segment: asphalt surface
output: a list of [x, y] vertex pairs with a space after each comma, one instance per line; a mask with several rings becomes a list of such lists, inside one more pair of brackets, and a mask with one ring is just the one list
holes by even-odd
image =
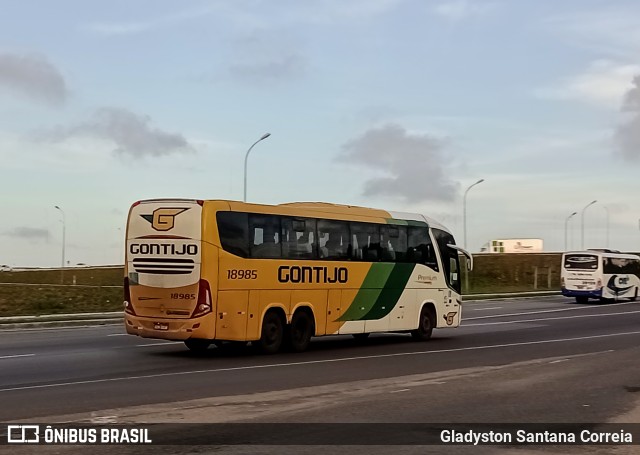
[[[640, 388], [640, 303], [578, 305], [561, 296], [470, 302], [464, 303], [462, 328], [436, 331], [429, 342], [413, 342], [408, 335], [373, 335], [364, 343], [345, 336], [314, 339], [309, 351], [299, 354], [283, 353], [272, 356], [257, 355], [249, 348], [235, 350], [211, 348], [206, 355], [193, 355], [183, 344], [127, 336], [120, 325], [79, 328], [2, 331], [0, 349], [0, 422], [32, 421], [39, 422], [81, 421], [108, 422], [217, 422], [240, 421], [277, 422], [599, 422], [615, 421], [637, 408]], [[235, 447], [230, 448], [228, 453], [257, 453]], [[640, 415], [634, 413], [626, 421], [639, 422]], [[272, 453], [268, 448], [258, 453]], [[381, 453], [394, 452], [379, 448]]]

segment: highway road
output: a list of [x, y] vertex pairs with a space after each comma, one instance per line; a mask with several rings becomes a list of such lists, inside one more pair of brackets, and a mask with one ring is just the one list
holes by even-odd
[[145, 339], [124, 335], [122, 326], [1, 331], [0, 353], [0, 422], [32, 421], [48, 423], [70, 421], [108, 423], [157, 422], [225, 422], [234, 421], [289, 422], [593, 422], [623, 421], [640, 422], [640, 303], [578, 305], [561, 296], [464, 302], [463, 324], [459, 329], [437, 330], [429, 342], [413, 342], [408, 335], [373, 335], [364, 343], [345, 336], [314, 339], [309, 351], [300, 354], [284, 353], [271, 356], [258, 355], [248, 348], [235, 350], [211, 348], [206, 355], [194, 355], [181, 343]]

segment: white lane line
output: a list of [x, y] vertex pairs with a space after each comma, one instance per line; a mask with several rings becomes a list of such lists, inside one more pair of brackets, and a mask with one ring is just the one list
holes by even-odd
[[0, 356], [0, 359], [9, 359], [13, 358], [30, 357], [34, 356], [36, 355], [32, 353], [30, 354], [11, 355], [8, 355]]
[[558, 359], [560, 360], [555, 360], [548, 363], [552, 364], [565, 362], [570, 360], [568, 359]]
[[78, 385], [82, 385], [154, 378], [191, 375], [196, 374], [253, 370], [319, 364], [323, 364], [361, 360], [433, 354], [492, 349], [567, 342], [633, 335], [640, 335], [640, 331], [627, 332], [558, 339], [491, 345], [475, 346], [463, 348], [457, 348], [428, 351], [421, 351], [385, 354], [366, 356], [358, 356], [342, 358], [284, 363], [280, 363], [211, 369], [197, 370], [134, 376], [125, 376], [121, 377], [47, 384], [1, 388], [0, 392], [7, 392], [25, 390], [42, 389]]
[[[460, 327], [473, 327], [482, 326], [497, 325], [514, 324], [535, 322], [555, 320], [568, 319], [581, 318], [602, 317], [631, 314], [640, 313], [640, 309], [635, 311], [622, 312], [614, 313], [606, 313], [583, 315], [565, 316], [545, 318], [529, 319], [520, 320], [514, 321], [504, 321], [483, 323], [471, 324], [464, 324], [464, 319]], [[468, 320], [473, 318], [467, 318]]]
[[411, 390], [408, 388], [404, 388], [406, 389], [401, 389], [392, 391], [389, 393], [399, 393], [409, 391]]
[[474, 308], [471, 310], [477, 311], [492, 310], [496, 309], [500, 309], [503, 307], [490, 307], [486, 308]]
[[136, 347], [143, 347], [162, 346], [166, 346], [176, 344], [181, 344], [184, 342], [178, 341], [166, 341], [162, 342], [156, 343], [138, 344], [134, 345]]
[[111, 334], [107, 334], [106, 336], [108, 337], [119, 336], [125, 336], [129, 334], [126, 333], [115, 333]]
[[14, 328], [10, 329], [6, 328], [0, 328], [0, 332], [38, 332], [74, 330], [83, 329], [91, 329], [110, 328], [116, 326], [122, 326], [121, 322], [117, 323], [107, 323], [96, 325], [83, 325], [63, 327], [50, 327], [28, 328]]
[[481, 319], [494, 318], [525, 315], [558, 312], [571, 311], [576, 310], [599, 309], [610, 308], [614, 306], [627, 305], [634, 304], [637, 302], [620, 302], [622, 303], [608, 304], [605, 306], [592, 306], [578, 307], [557, 309], [536, 311], [531, 312], [509, 313], [492, 315], [473, 317], [469, 318], [465, 318], [465, 320], [470, 320]]

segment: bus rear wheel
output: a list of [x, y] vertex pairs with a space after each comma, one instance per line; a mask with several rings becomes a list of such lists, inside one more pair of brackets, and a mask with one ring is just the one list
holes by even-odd
[[193, 352], [200, 353], [206, 352], [210, 345], [212, 341], [204, 339], [188, 339], [183, 341], [187, 348]]
[[276, 353], [280, 350], [283, 340], [283, 322], [280, 316], [275, 311], [271, 311], [266, 313], [262, 324], [261, 337], [257, 344], [260, 351], [266, 354], [272, 354]]
[[288, 344], [291, 350], [295, 352], [301, 352], [307, 349], [314, 332], [314, 324], [312, 319], [306, 311], [297, 311], [293, 317], [288, 332]]
[[412, 331], [411, 334], [414, 339], [418, 341], [423, 341], [427, 340], [431, 337], [433, 329], [435, 325], [435, 316], [432, 310], [425, 305], [422, 308], [420, 315], [418, 327], [417, 329]]

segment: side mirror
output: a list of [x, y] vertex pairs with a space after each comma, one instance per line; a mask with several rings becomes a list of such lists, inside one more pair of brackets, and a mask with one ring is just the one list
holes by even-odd
[[473, 269], [473, 258], [471, 254], [466, 250], [456, 245], [451, 244], [447, 244], [447, 247], [451, 248], [463, 254], [467, 259], [466, 264], [467, 262], [467, 267], [468, 271], [472, 271]]

